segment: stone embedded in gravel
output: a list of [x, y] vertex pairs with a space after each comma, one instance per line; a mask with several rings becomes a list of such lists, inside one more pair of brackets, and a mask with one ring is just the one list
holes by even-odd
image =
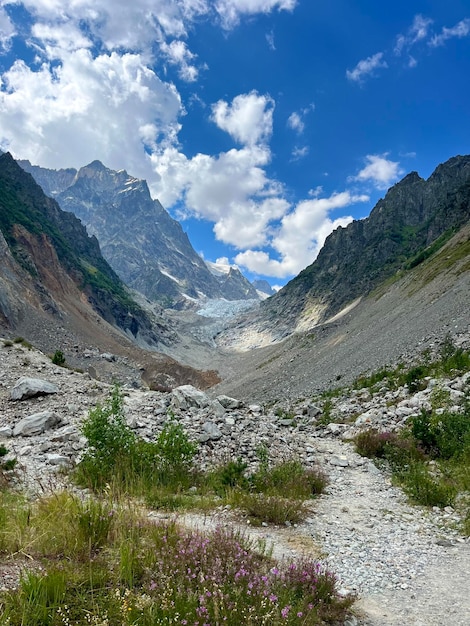
[[57, 386], [44, 380], [38, 378], [22, 377], [17, 382], [14, 387], [10, 391], [10, 400], [22, 400], [41, 395], [52, 394], [56, 394], [59, 390]]
[[202, 425], [203, 432], [200, 437], [200, 442], [204, 442], [209, 440], [214, 441], [221, 439], [223, 435], [217, 425], [214, 422], [208, 421]]
[[350, 465], [349, 461], [347, 457], [343, 455], [332, 455], [329, 460], [330, 464], [334, 466], [341, 467], [347, 467]]
[[13, 432], [11, 428], [7, 426], [3, 426], [5, 427], [0, 427], [0, 438], [8, 438], [12, 436]]
[[59, 466], [67, 466], [71, 464], [71, 460], [69, 457], [59, 454], [55, 453], [51, 453], [46, 455], [47, 462], [52, 465]]
[[60, 420], [55, 414], [48, 410], [33, 414], [24, 418], [17, 423], [13, 430], [13, 436], [31, 436], [40, 434], [47, 430], [52, 428], [58, 424]]
[[243, 402], [237, 399], [224, 395], [219, 395], [216, 399], [225, 409], [232, 410], [243, 408], [244, 404]]

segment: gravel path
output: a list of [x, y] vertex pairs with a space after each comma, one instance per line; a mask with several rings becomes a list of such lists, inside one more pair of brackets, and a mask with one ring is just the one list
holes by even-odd
[[[470, 543], [459, 535], [455, 527], [457, 518], [453, 510], [430, 510], [409, 505], [401, 490], [391, 485], [390, 479], [367, 460], [356, 454], [350, 445], [334, 439], [318, 441], [317, 454], [331, 480], [325, 494], [315, 501], [308, 521], [294, 528], [251, 528], [237, 518], [226, 508], [207, 516], [189, 514], [179, 518], [182, 523], [208, 530], [220, 524], [229, 524], [241, 529], [255, 541], [272, 546], [274, 558], [295, 558], [303, 554], [322, 560], [338, 577], [341, 594], [355, 593], [359, 598], [355, 606], [355, 615], [345, 623], [349, 626], [466, 626], [470, 623]], [[345, 468], [335, 464], [347, 461]]]
[[355, 454], [350, 446], [335, 439], [321, 444], [320, 450], [326, 462], [342, 456], [348, 459], [349, 467], [331, 466], [330, 475], [331, 482], [326, 495], [320, 499], [308, 529], [327, 555], [326, 561], [336, 573], [344, 587], [358, 593], [360, 597], [357, 607], [365, 616], [361, 622], [369, 626], [467, 626], [470, 622], [470, 543], [462, 538], [455, 528], [456, 517], [451, 508], [444, 511], [423, 509], [409, 505], [401, 490], [391, 485], [389, 478], [376, 469], [374, 465]]

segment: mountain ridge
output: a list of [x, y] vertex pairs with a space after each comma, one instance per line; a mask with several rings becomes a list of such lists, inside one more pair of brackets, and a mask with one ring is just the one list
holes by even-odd
[[306, 329], [320, 323], [337, 314], [346, 306], [369, 293], [383, 281], [425, 258], [427, 249], [440, 239], [441, 246], [470, 219], [470, 156], [457, 156], [438, 166], [426, 181], [415, 172], [410, 173], [388, 190], [384, 198], [379, 200], [367, 218], [354, 221], [346, 227], [340, 227], [329, 235], [316, 260], [273, 296], [261, 304], [260, 317], [268, 326], [270, 318], [280, 319], [279, 334], [285, 336], [298, 329]]
[[213, 298], [242, 299], [257, 299], [258, 295], [255, 289], [237, 269], [224, 276], [215, 276], [193, 248], [180, 223], [173, 219], [158, 200], [152, 200], [146, 181], [132, 177], [125, 170], [113, 171], [96, 160], [78, 170], [51, 170], [31, 165], [29, 161], [19, 161], [20, 165], [34, 176], [43, 189], [52, 194], [64, 210], [72, 212], [83, 221], [89, 232], [98, 238], [103, 254], [113, 268], [124, 282], [150, 299], [170, 308], [188, 308], [201, 299]]

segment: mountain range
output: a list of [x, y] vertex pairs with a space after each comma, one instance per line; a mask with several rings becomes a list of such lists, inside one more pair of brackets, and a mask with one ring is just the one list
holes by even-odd
[[30, 161], [18, 161], [22, 168], [31, 173], [47, 195], [53, 197], [64, 211], [71, 212], [81, 219], [90, 234], [98, 237], [103, 255], [124, 282], [150, 299], [170, 308], [188, 308], [194, 303], [209, 298], [224, 298], [230, 300], [259, 299], [257, 291], [236, 267], [218, 266], [207, 264], [195, 251], [180, 224], [174, 220], [158, 201], [151, 198], [146, 181], [132, 177], [124, 170], [114, 171], [95, 161], [77, 170], [73, 169], [53, 170], [31, 165]]
[[[256, 288], [269, 292], [265, 285], [250, 285], [238, 270], [205, 263], [195, 252], [182, 228], [149, 193], [146, 182], [130, 177], [125, 171], [115, 172], [96, 161], [78, 170], [46, 170], [4, 154], [0, 155], [0, 327], [7, 336], [20, 333], [45, 351], [62, 348], [71, 364], [82, 367], [90, 363], [90, 347], [119, 356], [112, 372], [133, 383], [165, 388], [186, 382], [205, 388], [218, 382], [217, 389], [252, 399], [297, 395], [400, 359], [400, 355], [431, 347], [447, 333], [470, 334], [470, 156], [455, 156], [439, 166], [426, 181], [413, 171], [390, 189], [366, 218], [337, 229], [328, 237], [317, 259], [280, 291], [229, 321], [197, 315], [196, 308], [206, 299], [242, 300], [258, 297]], [[89, 369], [93, 376], [107, 378], [106, 363], [97, 359]]]

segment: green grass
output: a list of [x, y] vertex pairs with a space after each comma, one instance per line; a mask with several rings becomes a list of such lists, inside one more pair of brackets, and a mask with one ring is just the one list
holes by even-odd
[[[112, 506], [106, 499], [83, 500], [65, 491], [28, 505], [17, 495], [0, 500], [0, 521], [11, 517], [10, 529], [17, 528], [17, 539], [0, 542], [0, 557], [13, 561], [18, 556], [27, 554], [32, 566], [23, 570], [18, 588], [0, 592], [0, 624], [4, 626], [123, 625], [153, 626], [157, 624], [225, 624], [313, 625], [342, 623], [354, 599], [338, 596], [335, 576], [314, 560], [276, 562], [269, 556], [264, 546], [235, 531], [219, 528], [207, 534], [181, 528], [174, 522], [155, 522], [147, 517], [140, 507], [128, 500]], [[0, 537], [8, 537], [3, 524]]]
[[[361, 455], [376, 459], [379, 464], [386, 461], [391, 469], [395, 482], [400, 485], [413, 502], [427, 506], [457, 506], [464, 517], [463, 532], [469, 534], [470, 504], [467, 499], [457, 496], [466, 494], [470, 489], [470, 389], [467, 389], [464, 401], [459, 411], [450, 410], [448, 396], [437, 391], [433, 400], [433, 409], [429, 411], [423, 409], [420, 414], [411, 418], [405, 428], [400, 433], [382, 432], [372, 429], [361, 432], [355, 439], [356, 449]], [[440, 398], [444, 405], [439, 408], [437, 400]]]

